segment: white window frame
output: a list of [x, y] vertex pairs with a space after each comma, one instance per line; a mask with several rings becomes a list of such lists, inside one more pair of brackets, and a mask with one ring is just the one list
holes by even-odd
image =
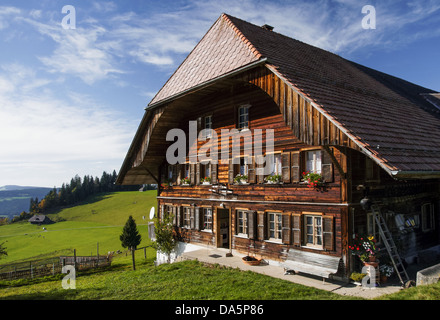
[[211, 207], [203, 207], [201, 208], [203, 215], [203, 223], [204, 227], [203, 231], [208, 231], [212, 232], [213, 228], [213, 211]]
[[244, 210], [238, 210], [236, 211], [237, 217], [237, 235], [243, 237], [248, 237], [248, 220], [247, 222], [248, 216], [248, 212]]
[[320, 174], [322, 173], [322, 154], [321, 150], [312, 150], [308, 151], [305, 151], [306, 172], [308, 172]]
[[191, 207], [184, 206], [182, 207], [183, 221], [183, 228], [191, 229]]
[[269, 241], [278, 242], [282, 242], [282, 213], [280, 212], [267, 212], [267, 231], [268, 239]]
[[[304, 246], [309, 247], [317, 249], [323, 249], [323, 219], [321, 215], [308, 214], [304, 214], [304, 219], [303, 223], [304, 231]], [[308, 218], [312, 218], [312, 222], [311, 227], [313, 228], [312, 233], [309, 233], [308, 228], [309, 224], [308, 222]], [[310, 243], [308, 238], [311, 234], [312, 238], [312, 243], [311, 241]], [[319, 245], [318, 241], [319, 237], [321, 241]], [[315, 223], [319, 220], [320, 224]], [[319, 226], [320, 228], [320, 234], [318, 231]]]

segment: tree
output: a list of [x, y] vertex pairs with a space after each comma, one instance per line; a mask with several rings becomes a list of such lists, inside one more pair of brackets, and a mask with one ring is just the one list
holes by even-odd
[[138, 245], [140, 244], [141, 240], [141, 236], [137, 228], [135, 221], [131, 215], [130, 215], [124, 227], [123, 226], [123, 231], [121, 235], [120, 234], [120, 239], [122, 246], [122, 247], [127, 248], [132, 251], [133, 270], [135, 270], [135, 260], [134, 253]]
[[158, 216], [155, 220], [155, 231], [156, 241], [153, 242], [152, 245], [156, 250], [165, 254], [168, 256], [168, 263], [170, 263], [171, 255], [172, 252], [176, 246], [177, 242], [174, 236], [173, 220], [173, 216], [169, 213], [165, 213], [162, 222]]

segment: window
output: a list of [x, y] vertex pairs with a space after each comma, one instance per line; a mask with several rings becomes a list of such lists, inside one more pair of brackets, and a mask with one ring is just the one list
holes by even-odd
[[423, 204], [422, 207], [421, 215], [422, 227], [422, 231], [426, 232], [435, 229], [434, 209], [433, 205], [430, 203], [426, 204]]
[[321, 151], [319, 150], [317, 151], [309, 151], [305, 152], [306, 154], [306, 171], [310, 172], [315, 173], [321, 174], [322, 163], [321, 156]]
[[183, 227], [189, 229], [191, 226], [191, 208], [189, 207], [182, 207], [183, 213]]
[[304, 224], [305, 235], [304, 238], [305, 244], [306, 246], [317, 247], [321, 248], [323, 244], [322, 239], [322, 218], [321, 216], [311, 215], [305, 215]]
[[210, 208], [202, 208], [203, 212], [203, 220], [204, 230], [212, 230], [212, 209]]
[[277, 240], [281, 241], [282, 239], [282, 215], [281, 213], [277, 213], [269, 212], [268, 214], [267, 212], [268, 222], [268, 232], [269, 240]]
[[282, 173], [282, 166], [281, 153], [278, 153], [274, 154], [269, 154], [267, 155], [267, 159], [269, 162], [269, 166], [268, 166], [270, 170], [271, 171], [269, 175], [281, 175]]
[[368, 235], [373, 235], [379, 245], [380, 243], [381, 238], [378, 231], [378, 228], [376, 228], [376, 224], [375, 213], [371, 212], [370, 211], [367, 215], [367, 231]]
[[201, 182], [210, 183], [211, 183], [211, 164], [210, 162], [200, 163], [200, 172]]
[[212, 115], [211, 115], [204, 117], [204, 129], [208, 130], [206, 132], [205, 138], [211, 138], [212, 136], [212, 132], [209, 130], [212, 129]]
[[245, 211], [240, 211], [242, 210], [238, 211], [237, 212], [237, 232], [239, 235], [243, 235], [247, 236], [248, 232], [247, 217], [247, 212]]
[[238, 110], [238, 129], [244, 129], [249, 127], [249, 109], [250, 105], [242, 105], [244, 106], [240, 106]]

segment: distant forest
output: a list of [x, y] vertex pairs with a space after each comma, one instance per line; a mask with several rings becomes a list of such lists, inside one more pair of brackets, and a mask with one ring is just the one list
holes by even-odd
[[71, 179], [70, 183], [63, 183], [60, 189], [55, 187], [42, 199], [31, 198], [30, 201], [29, 213], [23, 212], [18, 216], [14, 218], [12, 222], [27, 219], [34, 214], [43, 214], [52, 209], [74, 205], [84, 200], [93, 195], [110, 192], [125, 191], [149, 190], [156, 189], [157, 185], [145, 185], [125, 186], [117, 185], [115, 184], [117, 176], [116, 170], [111, 174], [104, 171], [100, 178], [87, 175], [82, 178], [77, 175]]

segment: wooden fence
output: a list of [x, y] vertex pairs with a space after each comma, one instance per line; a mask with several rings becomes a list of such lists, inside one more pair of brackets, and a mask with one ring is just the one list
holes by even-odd
[[0, 280], [32, 279], [34, 278], [53, 275], [61, 273], [64, 265], [74, 265], [76, 271], [102, 267], [111, 265], [112, 256], [74, 256], [65, 256], [42, 260], [0, 266]]

